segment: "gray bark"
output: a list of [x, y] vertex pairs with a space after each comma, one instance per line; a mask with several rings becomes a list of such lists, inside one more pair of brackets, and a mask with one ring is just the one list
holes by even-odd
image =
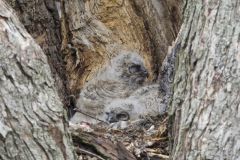
[[62, 41], [61, 34], [61, 21], [58, 12], [58, 8], [60, 8], [60, 1], [50, 0], [6, 0], [7, 3], [11, 5], [16, 12], [19, 19], [26, 29], [30, 35], [34, 38], [36, 43], [41, 47], [47, 57], [48, 61], [54, 81], [56, 87], [61, 100], [66, 108], [67, 108], [71, 105], [69, 95], [71, 94], [68, 88], [68, 84], [63, 57], [61, 53], [61, 45]]
[[12, 9], [1, 0], [0, 3], [0, 48], [1, 52], [0, 57], [0, 136], [0, 159], [42, 159], [74, 159], [74, 154], [72, 151], [72, 145], [65, 124], [65, 116], [63, 106], [55, 89], [46, 57], [38, 45], [37, 45], [18, 20]]
[[175, 41], [181, 42], [181, 46], [178, 52], [174, 82], [174, 89], [173, 98], [171, 104], [170, 115], [173, 123], [172, 132], [174, 139], [172, 154], [172, 159], [180, 160], [185, 159], [222, 159], [235, 160], [240, 159], [240, 110], [240, 54], [239, 50], [240, 44], [240, 0], [223, 0], [205, 1], [185, 0], [184, 10], [184, 21], [177, 40]]

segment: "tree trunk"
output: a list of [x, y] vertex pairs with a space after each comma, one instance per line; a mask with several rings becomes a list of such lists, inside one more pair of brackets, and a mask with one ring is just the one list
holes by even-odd
[[0, 48], [1, 52], [0, 59], [0, 140], [0, 158], [5, 160], [14, 159], [74, 159], [74, 155], [72, 145], [65, 125], [66, 117], [64, 113], [63, 105], [60, 100], [54, 86], [47, 60], [43, 52], [26, 31], [16, 17], [12, 9], [1, 0], [0, 1]]
[[10, 4], [16, 12], [20, 20], [28, 32], [35, 40], [40, 46], [46, 55], [49, 63], [52, 75], [54, 79], [54, 82], [61, 100], [66, 108], [68, 108], [72, 105], [71, 102], [71, 98], [68, 97], [71, 95], [68, 85], [68, 81], [67, 79], [65, 66], [62, 53], [61, 52], [61, 45], [62, 41], [61, 34], [61, 21], [57, 10], [61, 7], [59, 1], [51, 0], [7, 0], [6, 2]]
[[176, 43], [180, 42], [181, 46], [177, 53], [178, 55], [176, 66], [174, 84], [174, 92], [172, 101], [170, 105], [170, 113], [173, 124], [171, 132], [174, 138], [172, 154], [172, 159], [180, 160], [187, 159], [222, 159], [235, 160], [240, 159], [240, 126], [239, 122], [240, 118], [240, 54], [239, 50], [240, 44], [240, 0], [233, 0], [229, 1], [225, 0], [201, 1], [185, 0], [184, 15], [184, 21], [182, 26]]

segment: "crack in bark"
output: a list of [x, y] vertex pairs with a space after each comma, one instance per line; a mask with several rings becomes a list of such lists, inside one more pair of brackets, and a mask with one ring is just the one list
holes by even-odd
[[36, 86], [36, 84], [35, 84], [33, 79], [31, 75], [30, 75], [25, 71], [23, 65], [22, 67], [22, 63], [17, 60], [17, 56], [15, 54], [14, 58], [17, 66], [20, 70], [23, 75], [30, 81], [33, 86]]

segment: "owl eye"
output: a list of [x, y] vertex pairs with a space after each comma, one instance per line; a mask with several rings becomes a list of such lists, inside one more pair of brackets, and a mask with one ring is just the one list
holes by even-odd
[[116, 113], [113, 111], [109, 112], [105, 112], [107, 116], [106, 121], [110, 122], [108, 123], [113, 123], [121, 121], [128, 121], [130, 119], [130, 115], [125, 111], [122, 111], [118, 113]]
[[139, 65], [133, 65], [129, 67], [129, 72], [132, 73], [140, 72], [141, 70], [141, 66]]
[[130, 119], [130, 117], [128, 113], [124, 111], [122, 112], [121, 112], [116, 115], [116, 119], [119, 121], [126, 121]]

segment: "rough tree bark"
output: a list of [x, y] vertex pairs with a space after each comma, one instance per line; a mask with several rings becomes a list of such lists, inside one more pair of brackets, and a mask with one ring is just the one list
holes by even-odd
[[68, 95], [71, 95], [68, 85], [68, 81], [67, 79], [65, 65], [63, 60], [63, 56], [61, 53], [61, 21], [58, 12], [58, 8], [60, 8], [60, 1], [50, 0], [7, 0], [6, 2], [11, 5], [17, 14], [19, 19], [22, 23], [28, 32], [35, 40], [40, 46], [44, 52], [47, 56], [53, 78], [54, 78], [54, 82], [61, 100], [67, 109], [71, 104], [71, 100]]
[[182, 45], [178, 51], [178, 58], [176, 63], [176, 67], [174, 83], [174, 93], [171, 105], [171, 118], [173, 122], [172, 131], [174, 139], [172, 155], [172, 159], [180, 160], [187, 159], [215, 159], [219, 160], [223, 159], [234, 160], [240, 159], [240, 110], [240, 51], [240, 0], [210, 0], [212, 1], [185, 0], [184, 10], [184, 21], [177, 40]]
[[0, 159], [6, 160], [13, 159], [74, 159], [74, 154], [70, 138], [65, 124], [66, 118], [62, 104], [53, 83], [49, 66], [46, 57], [41, 49], [26, 31], [17, 18], [12, 9], [1, 0], [0, 1], [0, 48], [1, 52], [0, 57], [0, 137]]

